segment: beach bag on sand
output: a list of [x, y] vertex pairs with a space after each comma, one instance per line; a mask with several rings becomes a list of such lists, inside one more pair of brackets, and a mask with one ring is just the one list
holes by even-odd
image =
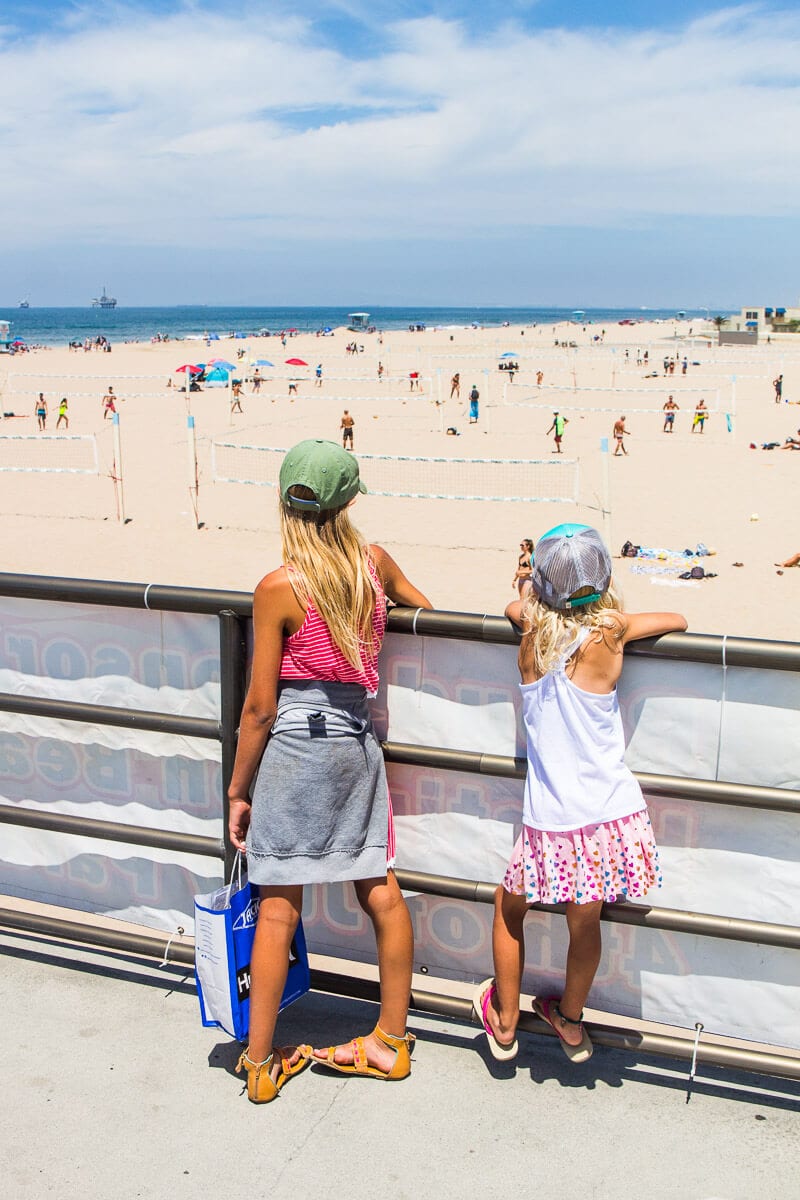
[[[229, 1035], [240, 1040], [246, 1039], [249, 1027], [250, 962], [259, 903], [257, 892], [242, 875], [240, 854], [237, 875], [229, 884], [210, 893], [195, 896], [195, 974], [202, 1024], [221, 1028]], [[287, 980], [280, 1006], [281, 1010], [310, 990], [310, 975], [303, 928], [300, 922], [291, 945]]]

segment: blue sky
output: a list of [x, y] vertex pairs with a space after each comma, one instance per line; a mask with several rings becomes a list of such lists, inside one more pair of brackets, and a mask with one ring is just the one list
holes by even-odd
[[10, 235], [0, 241], [0, 306], [29, 295], [33, 304], [82, 304], [105, 282], [123, 303], [352, 303], [533, 304], [737, 307], [748, 302], [796, 303], [800, 286], [800, 166], [788, 132], [800, 122], [800, 12], [786, 6], [673, 3], [668, 9], [637, 3], [435, 3], [347, 0], [337, 4], [128, 4], [95, 8], [24, 1], [0, 16], [0, 216]]

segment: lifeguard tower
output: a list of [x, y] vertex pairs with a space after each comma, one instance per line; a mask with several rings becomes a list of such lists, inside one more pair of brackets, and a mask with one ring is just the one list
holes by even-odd
[[11, 343], [10, 322], [6, 320], [0, 320], [0, 353], [8, 353]]
[[347, 314], [349, 319], [348, 330], [355, 332], [366, 332], [369, 328], [369, 322], [370, 314], [367, 312], [355, 312]]

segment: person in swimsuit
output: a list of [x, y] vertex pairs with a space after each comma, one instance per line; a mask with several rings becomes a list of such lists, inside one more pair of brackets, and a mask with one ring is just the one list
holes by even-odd
[[526, 538], [521, 541], [517, 568], [511, 586], [516, 588], [520, 597], [524, 596], [529, 591], [532, 570], [533, 540]]
[[348, 449], [348, 442], [351, 452], [354, 447], [354, 427], [355, 423], [354, 418], [350, 415], [348, 410], [344, 410], [341, 420], [340, 427], [342, 434], [342, 440], [343, 448]]
[[44, 394], [40, 392], [36, 406], [35, 414], [37, 418], [37, 423], [39, 431], [44, 431], [46, 428], [46, 421], [48, 409]]
[[699, 430], [700, 434], [703, 434], [705, 421], [708, 415], [707, 407], [704, 399], [700, 399], [695, 409], [691, 433], [694, 433]]
[[[249, 879], [261, 892], [251, 967], [249, 1044], [237, 1066], [247, 1073], [248, 1098], [257, 1104], [272, 1101], [287, 1081], [314, 1060], [341, 1074], [397, 1080], [409, 1075], [412, 1037], [405, 1031], [412, 972], [413, 934], [409, 913], [393, 872], [393, 823], [382, 752], [371, 723], [367, 699], [378, 691], [377, 657], [386, 625], [386, 600], [426, 610], [432, 605], [380, 546], [365, 544], [349, 519], [350, 506], [364, 488], [356, 458], [331, 441], [306, 440], [287, 452], [278, 477], [283, 565], [265, 576], [255, 590], [253, 608], [254, 648], [250, 683], [241, 716], [239, 740], [229, 790], [229, 832], [233, 847], [247, 854]], [[301, 914], [304, 884], [353, 881], [359, 903], [372, 922], [377, 939], [381, 1003], [379, 1021], [372, 1033], [346, 1044], [312, 1052], [307, 1045], [276, 1050], [274, 1038], [279, 1003], [285, 985], [291, 942]]]
[[450, 399], [453, 399], [453, 397], [460, 398], [460, 373], [456, 372], [451, 379], [451, 386]]
[[111, 416], [112, 418], [116, 411], [115, 402], [116, 398], [113, 391], [113, 387], [109, 385], [108, 389], [101, 402], [104, 420]]
[[679, 408], [672, 395], [669, 395], [667, 402], [663, 405], [664, 421], [663, 432], [673, 433], [675, 414]]
[[625, 425], [626, 416], [622, 415], [614, 424], [613, 429], [613, 433], [616, 443], [614, 454], [615, 457], [621, 453], [627, 456], [627, 451], [624, 445], [624, 437], [629, 434]]
[[58, 429], [63, 421], [67, 429], [69, 428], [68, 407], [68, 401], [66, 397], [63, 397], [59, 405], [57, 423], [56, 428]]
[[242, 381], [238, 379], [233, 379], [231, 385], [231, 399], [230, 410], [231, 416], [234, 412], [243, 413], [241, 401], [243, 390], [243, 386]]

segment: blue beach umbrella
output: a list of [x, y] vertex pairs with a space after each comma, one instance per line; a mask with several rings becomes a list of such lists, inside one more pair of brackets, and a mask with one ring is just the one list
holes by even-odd
[[211, 360], [208, 365], [215, 369], [220, 369], [227, 372], [234, 369], [234, 364], [220, 358]]
[[268, 360], [263, 359], [259, 359], [254, 361], [251, 365], [255, 367], [264, 367], [273, 368], [274, 364]]
[[518, 356], [513, 352], [505, 352], [499, 356], [501, 360], [502, 359], [516, 358]]
[[222, 364], [216, 364], [207, 374], [205, 378], [205, 383], [209, 386], [226, 386], [229, 378], [229, 372], [224, 368]]

